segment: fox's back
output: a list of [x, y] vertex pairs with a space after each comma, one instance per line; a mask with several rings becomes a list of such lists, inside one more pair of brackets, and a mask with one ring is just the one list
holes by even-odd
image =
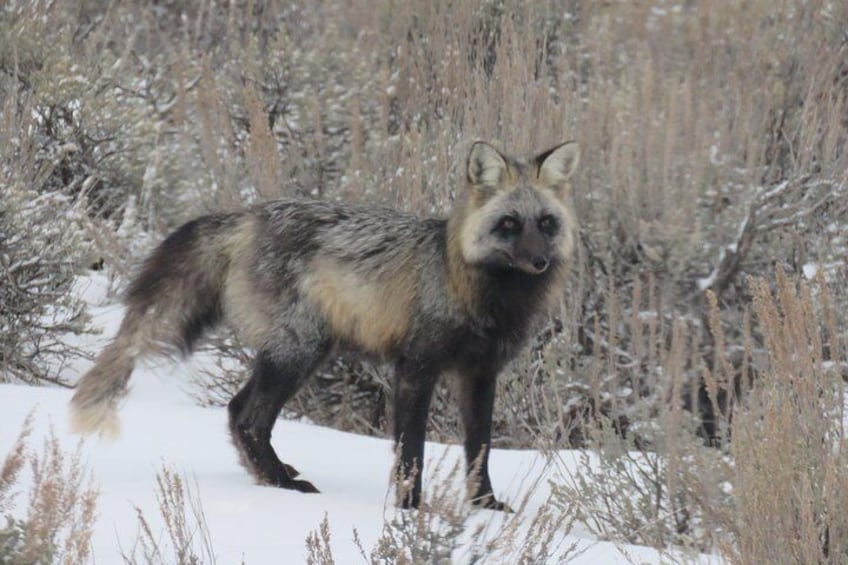
[[[249, 220], [256, 223], [255, 254], [245, 260], [244, 268], [256, 291], [273, 298], [278, 310], [274, 315], [281, 316], [296, 303], [306, 303], [318, 310], [336, 340], [376, 354], [384, 354], [405, 340], [411, 327], [412, 319], [420, 309], [423, 295], [444, 295], [444, 274], [445, 220], [421, 217], [385, 207], [306, 200], [279, 200], [250, 210]], [[269, 320], [269, 331], [277, 331], [274, 321]], [[269, 314], [257, 312], [260, 317]]]
[[278, 256], [303, 257], [321, 255], [356, 264], [362, 267], [378, 267], [395, 260], [405, 261], [410, 254], [420, 259], [438, 252], [440, 239], [444, 234], [446, 222], [441, 219], [422, 217], [383, 206], [358, 203], [339, 203], [323, 201], [286, 199], [275, 201], [254, 209], [254, 213], [263, 225], [260, 244], [272, 247]]

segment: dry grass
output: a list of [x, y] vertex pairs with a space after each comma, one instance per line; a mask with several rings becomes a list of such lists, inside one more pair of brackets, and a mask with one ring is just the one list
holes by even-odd
[[167, 564], [190, 565], [212, 565], [217, 562], [213, 547], [211, 536], [196, 486], [193, 489], [186, 485], [185, 478], [172, 469], [164, 466], [156, 476], [156, 497], [159, 508], [159, 513], [164, 523], [164, 532], [155, 531], [141, 509], [136, 508], [139, 525], [139, 533], [130, 552], [122, 554], [123, 561], [128, 564], [163, 565]]
[[[446, 453], [436, 464], [436, 474], [439, 478], [431, 483], [419, 508], [413, 511], [390, 508], [386, 513], [381, 534], [372, 548], [367, 551], [355, 529], [352, 535], [365, 563], [373, 564], [462, 563], [515, 563], [525, 565], [550, 562], [565, 563], [581, 553], [576, 543], [566, 543], [566, 537], [574, 527], [577, 517], [572, 504], [556, 504], [550, 501], [533, 514], [527, 506], [541, 475], [523, 477], [528, 489], [511, 514], [493, 513], [485, 520], [473, 519], [474, 511], [466, 497], [467, 484], [464, 466], [460, 461], [446, 469]], [[307, 540], [309, 554], [314, 563], [329, 564], [333, 562], [327, 516]]]
[[[778, 268], [775, 279], [749, 278], [753, 300], [752, 317], [744, 316], [745, 327], [736, 329], [744, 336], [736, 361], [731, 358], [715, 300], [711, 317], [715, 342], [724, 345], [712, 369], [689, 357], [692, 350], [677, 322], [672, 328], [670, 345], [658, 347], [658, 371], [669, 385], [655, 428], [635, 427], [623, 438], [610, 418], [598, 417], [592, 429], [592, 451], [583, 453], [575, 469], [561, 465], [555, 499], [573, 503], [580, 518], [598, 537], [668, 548], [673, 546], [720, 553], [732, 563], [844, 563], [848, 533], [841, 511], [848, 473], [845, 457], [845, 339], [839, 331], [828, 288], [821, 276], [814, 283], [792, 278]], [[723, 417], [716, 423], [722, 442], [718, 448], [705, 448], [692, 415], [682, 410], [680, 388], [684, 371], [693, 366], [703, 371], [708, 400]], [[719, 410], [720, 397], [734, 399]]]
[[[584, 149], [573, 197], [581, 223], [578, 255], [561, 309], [543, 324], [529, 351], [512, 365], [499, 382], [494, 441], [496, 447], [605, 447], [585, 473], [609, 470], [627, 486], [600, 485], [599, 499], [618, 501], [603, 514], [589, 498], [564, 500], [598, 519], [597, 533], [659, 545], [671, 543], [717, 548], [743, 564], [761, 559], [841, 560], [845, 533], [836, 509], [842, 478], [840, 381], [846, 377], [848, 214], [848, 4], [826, 0], [729, 0], [725, 2], [576, 2], [572, 0], [352, 1], [323, 3], [179, 1], [149, 5], [95, 0], [79, 3], [7, 1], [0, 10], [0, 223], [0, 275], [10, 280], [9, 234], [25, 233], [19, 205], [34, 191], [45, 196], [73, 234], [74, 256], [50, 233], [12, 251], [46, 258], [27, 280], [44, 305], [82, 265], [103, 263], [122, 277], [161, 234], [194, 215], [285, 195], [382, 201], [424, 213], [441, 213], [456, 196], [464, 155], [473, 139], [493, 139], [515, 154], [576, 138]], [[384, 369], [337, 361], [287, 406], [288, 413], [349, 430], [380, 435], [387, 432], [387, 381]], [[434, 401], [431, 438], [452, 441], [462, 436], [447, 388]], [[226, 361], [226, 374], [207, 381], [210, 402], [222, 402], [238, 387], [244, 372]], [[11, 351], [39, 351], [37, 343], [0, 347], [0, 368], [9, 373]], [[789, 495], [772, 501], [763, 477], [781, 477]], [[30, 375], [44, 364], [37, 356], [23, 357], [13, 366]], [[784, 270], [768, 296], [762, 282], [747, 284], [748, 276], [771, 281], [775, 264]], [[225, 347], [238, 362], [250, 357]]]
[[[832, 313], [827, 310], [827, 288], [822, 285], [795, 284], [779, 271], [775, 286], [762, 279], [751, 281], [756, 318], [768, 353], [763, 367], [756, 371], [754, 387], [734, 416], [730, 452], [735, 463], [730, 480], [733, 485], [732, 542], [724, 549], [734, 563], [840, 563], [848, 559], [848, 523], [842, 510], [848, 500], [848, 460], [845, 455], [848, 442], [845, 431], [845, 384], [842, 373], [846, 350], [833, 323]], [[818, 311], [813, 294], [821, 296], [825, 311]]]
[[329, 521], [326, 512], [318, 530], [310, 533], [306, 538], [307, 556], [306, 561], [308, 565], [335, 565], [335, 561], [332, 554], [332, 550], [330, 544], [331, 539]]
[[[64, 451], [52, 431], [45, 441], [41, 452], [31, 451], [27, 446], [32, 433], [30, 417], [25, 423], [16, 442], [0, 468], [0, 514], [6, 522], [0, 529], [0, 563], [59, 563], [68, 565], [89, 562], [91, 555], [91, 540], [96, 514], [97, 491], [87, 476], [78, 452], [69, 454]], [[21, 494], [19, 488], [24, 476], [30, 484], [28, 498], [24, 505], [12, 504]]]

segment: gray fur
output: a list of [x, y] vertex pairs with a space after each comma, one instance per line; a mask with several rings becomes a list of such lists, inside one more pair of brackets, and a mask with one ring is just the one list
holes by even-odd
[[[448, 219], [424, 218], [383, 207], [321, 201], [279, 200], [234, 213], [202, 217], [178, 229], [148, 258], [126, 295], [126, 317], [116, 337], [81, 381], [72, 401], [75, 428], [85, 433], [115, 427], [115, 410], [137, 359], [147, 354], [187, 354], [207, 330], [223, 320], [234, 326], [244, 340], [259, 351], [252, 379], [230, 404], [230, 427], [244, 464], [261, 482], [309, 492], [316, 490], [309, 482], [293, 480], [297, 471], [279, 461], [270, 444], [271, 428], [283, 404], [334, 350], [348, 350], [393, 363], [396, 371], [395, 438], [401, 445], [400, 474], [411, 479], [423, 459], [424, 425], [434, 383], [441, 373], [459, 374], [463, 417], [469, 437], [466, 446], [474, 501], [492, 508], [506, 507], [495, 500], [488, 477], [487, 459], [495, 376], [526, 339], [531, 323], [559, 294], [574, 243], [575, 221], [568, 202], [568, 179], [577, 160], [576, 145], [565, 144], [527, 161], [506, 157], [487, 144], [476, 143], [468, 158], [468, 184]], [[416, 506], [420, 495], [420, 474], [401, 503]], [[515, 233], [502, 230], [507, 215], [517, 227]]]

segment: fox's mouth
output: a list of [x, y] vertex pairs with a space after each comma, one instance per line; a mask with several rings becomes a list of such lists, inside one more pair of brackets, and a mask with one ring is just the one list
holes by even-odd
[[516, 271], [532, 276], [536, 276], [544, 274], [551, 268], [552, 262], [550, 258], [542, 256], [532, 257], [516, 257], [507, 251], [502, 249], [491, 255], [478, 265], [499, 270], [506, 269]]

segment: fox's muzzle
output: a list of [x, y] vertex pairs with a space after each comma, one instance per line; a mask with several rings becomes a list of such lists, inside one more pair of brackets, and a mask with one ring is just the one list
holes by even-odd
[[519, 259], [515, 262], [515, 266], [523, 272], [533, 275], [538, 275], [543, 273], [548, 270], [550, 263], [549, 259], [543, 256], [533, 257], [534, 258]]
[[521, 235], [516, 244], [515, 253], [515, 265], [521, 270], [529, 274], [536, 275], [544, 273], [550, 267], [550, 248], [546, 236], [536, 229], [527, 229]]

